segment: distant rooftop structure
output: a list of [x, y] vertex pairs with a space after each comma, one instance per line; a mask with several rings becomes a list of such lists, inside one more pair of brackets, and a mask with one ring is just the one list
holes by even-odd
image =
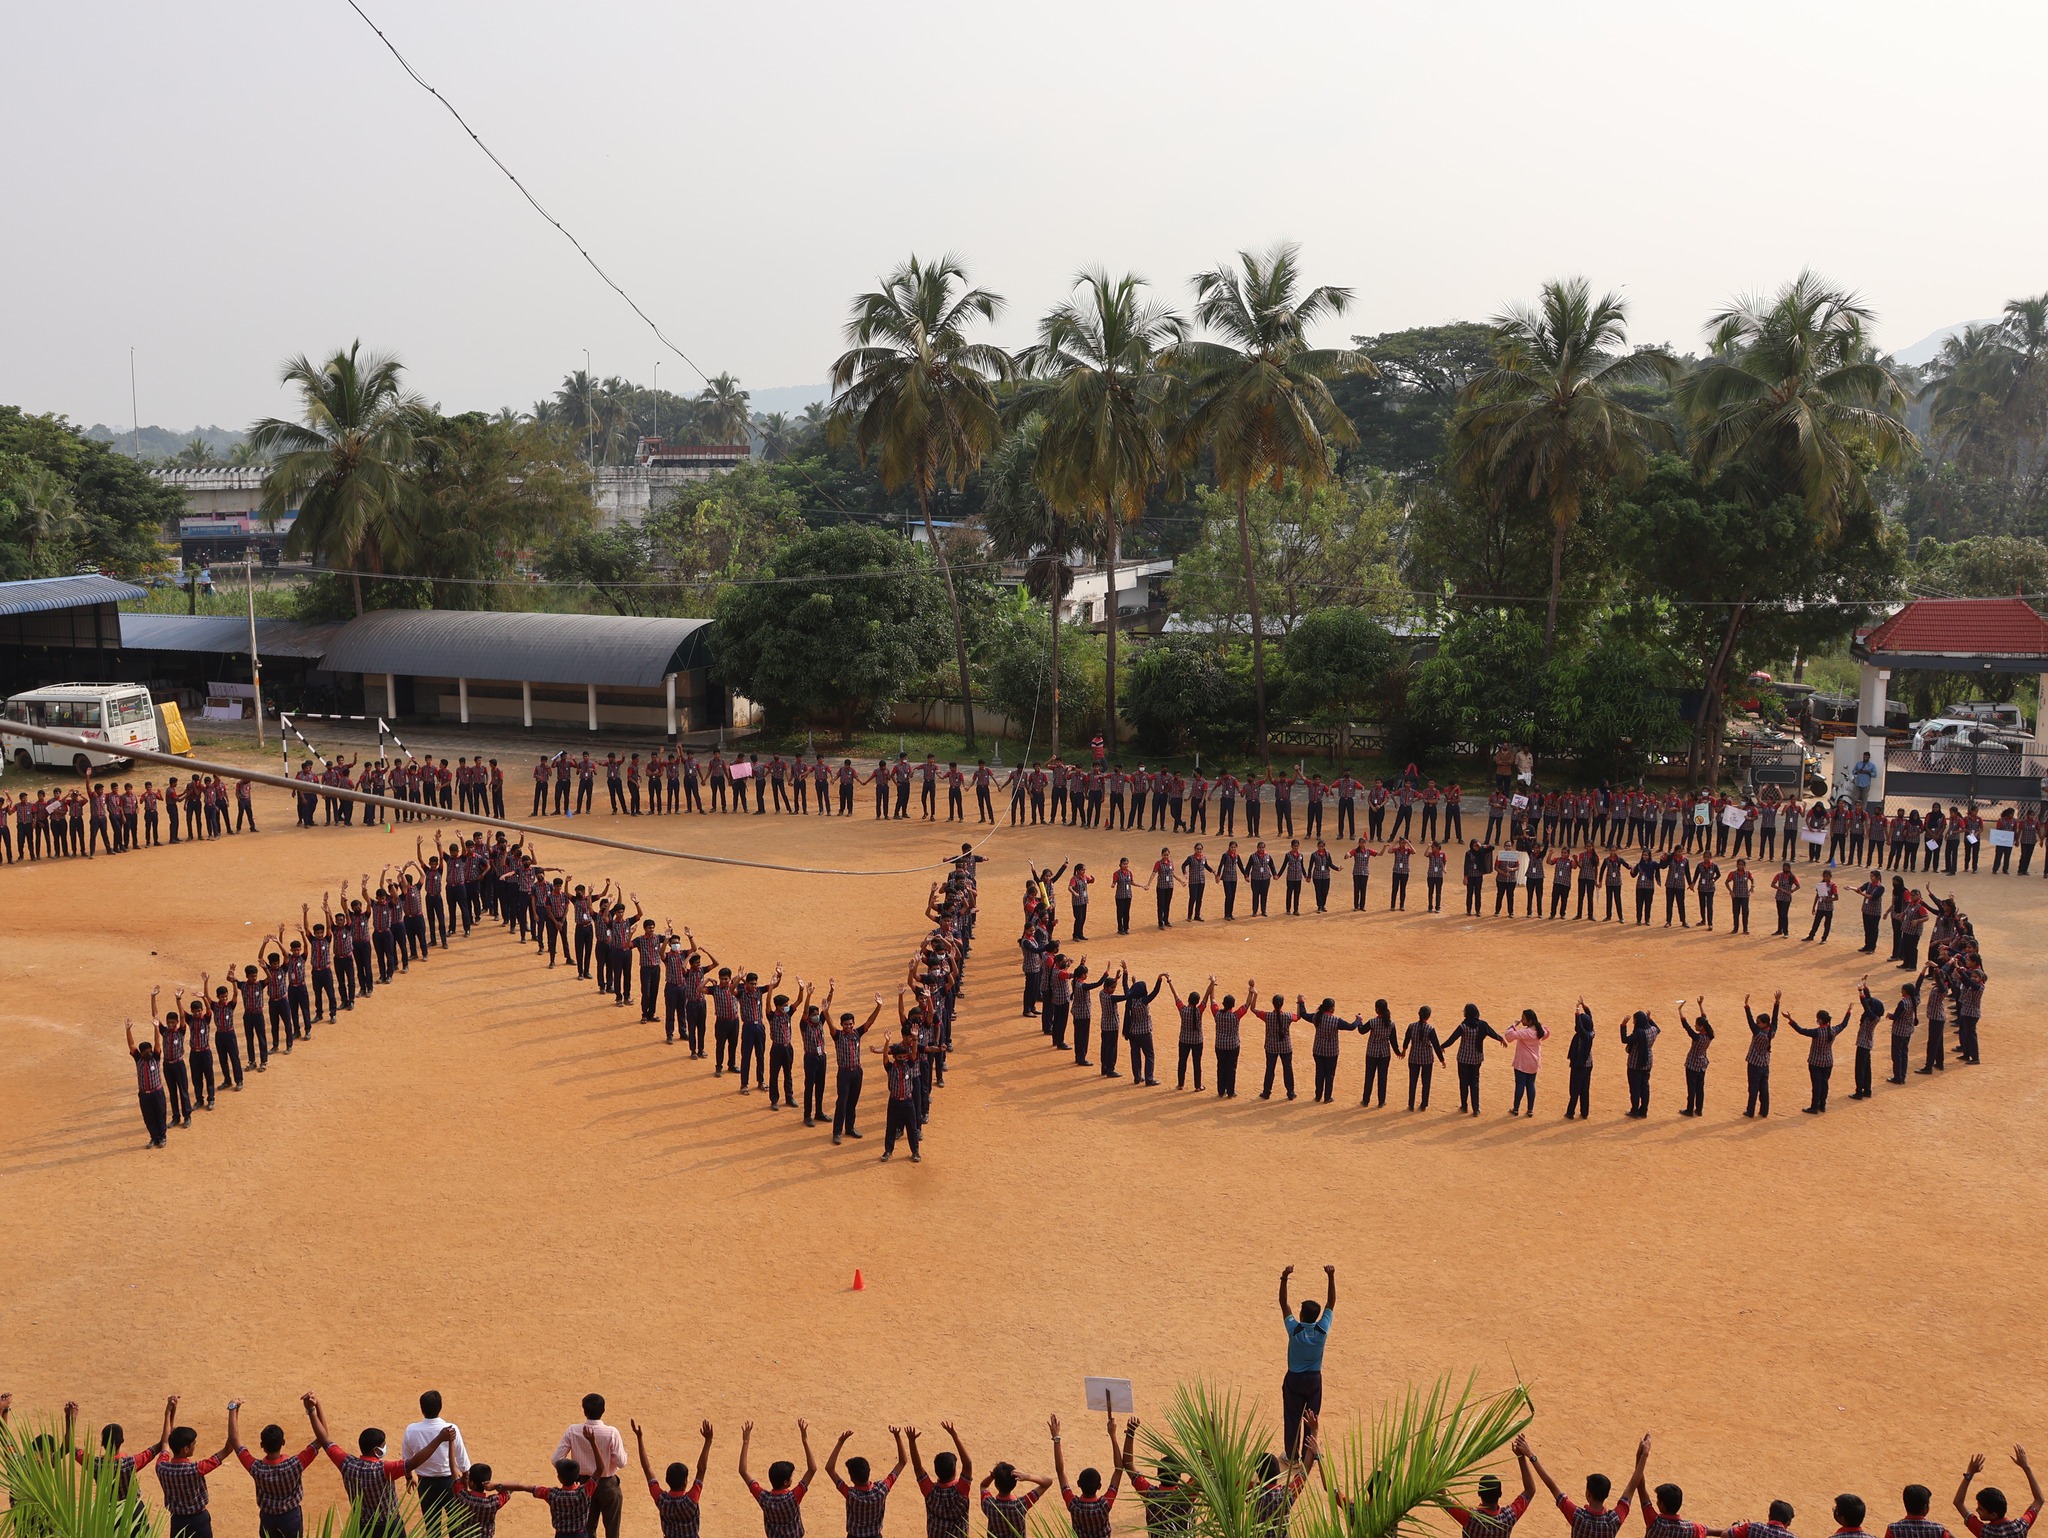
[[702, 467], [712, 471], [733, 469], [751, 457], [750, 445], [744, 443], [715, 445], [672, 444], [659, 437], [643, 437], [638, 440], [635, 457], [635, 464], [651, 466]]

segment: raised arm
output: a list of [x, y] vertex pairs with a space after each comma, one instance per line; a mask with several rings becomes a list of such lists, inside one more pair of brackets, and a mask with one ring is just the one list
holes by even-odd
[[1324, 1268], [1326, 1275], [1326, 1297], [1324, 1308], [1326, 1314], [1334, 1309], [1337, 1298], [1337, 1286], [1335, 1278], [1336, 1269], [1334, 1264], [1326, 1264]]
[[1518, 1458], [1524, 1459], [1524, 1469], [1532, 1469], [1555, 1499], [1563, 1500], [1563, 1492], [1541, 1463], [1524, 1434], [1517, 1436], [1511, 1445]]
[[888, 1428], [896, 1444], [897, 1455], [896, 1462], [888, 1478], [888, 1482], [892, 1484], [899, 1477], [906, 1465], [908, 1458], [902, 1427], [892, 1425]]
[[826, 1472], [835, 1485], [841, 1485], [838, 1465], [840, 1454], [845, 1444], [852, 1436], [851, 1429], [840, 1433], [826, 1461]]
[[749, 1420], [743, 1423], [742, 1434], [738, 1457], [737, 1470], [743, 1481], [751, 1487], [752, 1483], [748, 1465], [748, 1458], [753, 1421]]
[[634, 1436], [638, 1460], [643, 1476], [650, 1485], [656, 1483], [654, 1472], [645, 1444], [643, 1430], [637, 1420], [629, 1420], [629, 1424]]
[[[452, 1441], [456, 1433], [456, 1428], [451, 1425], [443, 1427], [433, 1440], [405, 1460], [404, 1472], [407, 1476], [411, 1475], [444, 1445]], [[643, 1466], [645, 1461], [644, 1448], [642, 1454]]]
[[1291, 1265], [1284, 1268], [1280, 1275], [1278, 1295], [1278, 1305], [1284, 1319], [1292, 1320], [1292, 1312], [1288, 1297], [1289, 1281], [1293, 1268]]
[[972, 1468], [971, 1458], [953, 1422], [946, 1421], [941, 1423], [953, 1442], [959, 1458], [959, 1478], [963, 1485], [971, 1482]]
[[802, 1482], [805, 1487], [809, 1486], [817, 1471], [817, 1463], [808, 1438], [808, 1422], [800, 1418], [797, 1423], [801, 1443], [805, 1456], [805, 1471]]
[[1052, 1446], [1055, 1477], [1062, 1492], [1070, 1488], [1064, 1465], [1061, 1425], [1058, 1415], [1054, 1415], [1049, 1418], [1048, 1425]]

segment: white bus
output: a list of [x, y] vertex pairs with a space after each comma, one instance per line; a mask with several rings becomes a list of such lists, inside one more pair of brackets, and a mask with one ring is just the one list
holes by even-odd
[[[135, 684], [70, 683], [47, 686], [10, 697], [0, 711], [0, 754], [25, 769], [40, 765], [68, 764], [79, 772], [129, 760], [128, 748], [158, 749], [159, 739], [155, 709], [147, 689]], [[6, 731], [7, 721], [19, 721], [106, 742], [107, 750], [78, 750], [53, 746]]]

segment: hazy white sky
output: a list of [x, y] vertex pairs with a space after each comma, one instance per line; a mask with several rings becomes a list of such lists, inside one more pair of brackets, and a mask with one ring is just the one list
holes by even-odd
[[[1556, 274], [1582, 272], [1630, 297], [1636, 338], [1692, 345], [1711, 306], [1811, 265], [1865, 292], [1892, 347], [2048, 286], [2048, 201], [2038, 195], [2040, 84], [2048, 8], [2036, 3], [1399, 3], [1136, 3], [658, 3], [654, 0], [362, 0], [401, 49], [698, 363], [760, 387], [822, 380], [850, 297], [903, 255], [953, 249], [1012, 304], [998, 336], [1018, 344], [1082, 264], [1137, 270], [1184, 303], [1187, 275], [1246, 245], [1301, 240], [1312, 279], [1352, 285], [1356, 332], [1485, 316]], [[450, 409], [529, 403], [590, 354], [594, 369], [693, 390], [698, 384], [531, 210], [340, 0], [5, 0], [0, 76], [0, 400], [119, 425], [129, 421], [128, 349], [136, 348], [143, 422], [237, 426], [288, 405], [275, 382], [281, 358], [361, 340], [403, 356], [418, 388]]]

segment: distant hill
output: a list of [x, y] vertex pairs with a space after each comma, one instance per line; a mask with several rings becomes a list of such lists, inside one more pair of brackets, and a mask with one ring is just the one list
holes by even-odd
[[781, 386], [749, 390], [749, 407], [755, 413], [783, 412], [793, 416], [798, 415], [809, 405], [829, 400], [831, 393], [829, 385], [828, 384]]
[[1954, 324], [1936, 331], [1907, 347], [1894, 350], [1893, 357], [1897, 363], [1912, 367], [1921, 367], [1935, 360], [1949, 337], [1961, 334], [1968, 326], [1993, 324], [1992, 320], [1975, 320]]
[[193, 437], [201, 438], [224, 459], [229, 452], [245, 440], [246, 433], [213, 425], [180, 430], [153, 425], [142, 426], [138, 431], [96, 423], [82, 430], [84, 437], [108, 443], [122, 453], [136, 453], [145, 460], [167, 458], [179, 453]]

